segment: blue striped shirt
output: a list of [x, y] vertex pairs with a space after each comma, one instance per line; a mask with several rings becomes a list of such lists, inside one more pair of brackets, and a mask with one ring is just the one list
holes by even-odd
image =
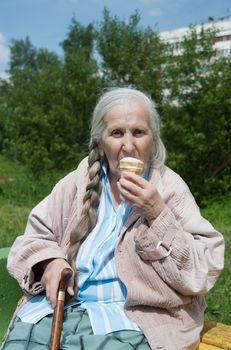
[[126, 329], [139, 330], [138, 326], [128, 319], [124, 312], [124, 305], [126, 294], [126, 288], [123, 283], [119, 280], [116, 270], [114, 255], [114, 250], [120, 231], [128, 216], [130, 209], [123, 201], [116, 209], [112, 202], [105, 166], [103, 166], [103, 170], [101, 178], [102, 188], [98, 213], [99, 213], [97, 224], [91, 233], [83, 243], [78, 254], [76, 263], [78, 271], [79, 292], [76, 299], [81, 303], [81, 307], [87, 309], [93, 330], [94, 334], [106, 334], [112, 332]]

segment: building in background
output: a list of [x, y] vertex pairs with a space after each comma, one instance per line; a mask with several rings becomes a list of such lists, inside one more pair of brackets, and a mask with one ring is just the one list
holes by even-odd
[[[217, 32], [214, 43], [214, 50], [215, 56], [221, 55], [226, 56], [231, 55], [231, 18], [221, 18], [215, 21], [212, 17], [208, 17], [208, 22], [200, 25], [192, 26], [199, 34], [203, 26], [204, 30], [210, 29], [214, 29], [219, 32]], [[180, 50], [178, 47], [178, 45], [184, 38], [189, 33], [190, 29], [189, 27], [186, 27], [168, 31], [160, 32], [160, 37], [164, 42], [169, 43], [173, 45], [175, 49], [175, 54], [178, 55], [180, 54]]]

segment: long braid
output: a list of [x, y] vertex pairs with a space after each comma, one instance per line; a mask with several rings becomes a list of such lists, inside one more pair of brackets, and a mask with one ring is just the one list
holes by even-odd
[[97, 210], [99, 203], [99, 199], [101, 191], [100, 178], [100, 156], [98, 146], [96, 142], [92, 141], [90, 144], [90, 150], [88, 158], [88, 165], [89, 181], [86, 188], [86, 192], [83, 201], [83, 207], [80, 219], [77, 223], [76, 228], [71, 232], [70, 239], [70, 245], [68, 249], [67, 256], [68, 261], [75, 273], [77, 273], [76, 268], [76, 258], [79, 248], [81, 244], [92, 230], [95, 226], [97, 222]]

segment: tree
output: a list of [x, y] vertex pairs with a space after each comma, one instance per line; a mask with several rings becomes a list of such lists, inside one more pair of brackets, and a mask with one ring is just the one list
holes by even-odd
[[143, 28], [139, 25], [140, 17], [137, 12], [131, 16], [127, 22], [121, 20], [117, 17], [110, 17], [109, 11], [104, 9], [102, 22], [96, 28], [91, 24], [83, 26], [73, 18], [65, 39], [61, 44], [64, 51], [63, 61], [54, 53], [34, 48], [29, 39], [11, 41], [10, 81], [0, 85], [0, 147], [9, 155], [29, 165], [37, 173], [54, 168], [68, 168], [75, 163], [87, 152], [90, 118], [98, 96], [104, 86], [129, 85], [145, 91], [155, 100], [162, 119], [163, 138], [166, 145], [168, 157], [167, 162], [171, 167], [182, 175], [198, 199], [203, 199], [215, 194], [223, 194], [230, 190], [230, 138], [229, 134], [231, 109], [231, 58], [214, 57], [213, 46], [214, 32], [202, 30], [199, 34], [193, 28], [178, 47], [178, 56], [174, 48], [161, 42], [159, 36], [149, 28]]
[[5, 107], [6, 102], [5, 101], [5, 97], [7, 96], [8, 86], [9, 85], [7, 81], [0, 78], [0, 151], [2, 151], [3, 150], [4, 140], [7, 136], [5, 134], [5, 127], [4, 112], [6, 105]]
[[38, 174], [48, 169], [69, 167], [78, 162], [79, 155], [86, 152], [89, 133], [89, 122], [100, 85], [101, 79], [99, 78], [97, 62], [93, 58], [94, 31], [91, 25], [85, 28], [73, 20], [66, 38], [62, 44], [64, 49], [64, 61], [60, 60], [55, 54], [46, 50], [34, 48], [28, 38], [24, 41], [13, 41], [11, 48], [11, 54], [10, 71], [11, 75], [9, 88], [4, 109], [6, 137], [4, 143], [5, 151], [11, 156], [29, 165], [34, 172]]
[[15, 71], [22, 70], [26, 68], [36, 69], [36, 51], [35, 47], [31, 44], [29, 37], [25, 37], [27, 38], [24, 40], [14, 40], [14, 38], [11, 42], [10, 49], [10, 64], [9, 73], [13, 75]]
[[201, 33], [197, 33], [192, 29], [190, 35], [185, 37], [179, 48], [181, 53], [179, 56], [170, 55], [171, 61], [166, 65], [165, 74], [165, 87], [169, 90], [169, 95], [161, 106], [163, 117], [163, 134], [168, 152], [168, 164], [179, 172], [186, 179], [197, 198], [204, 198], [225, 193], [230, 189], [230, 168], [231, 160], [229, 131], [231, 127], [230, 81], [230, 58], [214, 57], [213, 46], [214, 32], [202, 30]]
[[69, 112], [70, 118], [72, 121], [69, 132], [70, 144], [75, 145], [75, 153], [87, 152], [87, 145], [89, 138], [89, 125], [93, 109], [102, 86], [102, 81], [99, 72], [98, 64], [95, 58], [95, 50], [94, 52], [96, 34], [92, 23], [85, 27], [81, 25], [74, 19], [73, 19], [66, 38], [62, 44], [65, 56], [65, 61], [63, 75], [63, 79], [64, 89], [63, 94], [65, 99], [64, 103]]
[[120, 20], [117, 16], [111, 17], [108, 10], [104, 8], [103, 19], [98, 28], [97, 44], [97, 48], [100, 55], [102, 75], [105, 81], [105, 85], [131, 85], [148, 92], [155, 99], [157, 103], [161, 103], [162, 89], [161, 64], [163, 63], [164, 49], [164, 45], [160, 40], [157, 34], [150, 28], [143, 29], [139, 24], [140, 18], [138, 12], [130, 16], [128, 23]]
[[94, 50], [94, 42], [96, 35], [94, 27], [91, 23], [85, 27], [80, 24], [75, 18], [72, 18], [71, 25], [69, 26], [69, 30], [66, 38], [61, 44], [62, 47], [64, 51], [66, 59], [73, 54], [75, 55], [76, 53], [81, 51], [84, 55], [87, 61], [91, 60], [93, 58]]
[[53, 140], [52, 136], [55, 135], [55, 124], [50, 116], [53, 107], [61, 102], [61, 81], [62, 65], [57, 55], [41, 49], [37, 50], [30, 43], [28, 37], [26, 40], [14, 41], [11, 47], [10, 74], [10, 81], [7, 95], [5, 96], [4, 115], [4, 128], [6, 136], [4, 142], [5, 153], [19, 160], [28, 164], [35, 171], [41, 171], [46, 168], [54, 166], [52, 159], [49, 154]]

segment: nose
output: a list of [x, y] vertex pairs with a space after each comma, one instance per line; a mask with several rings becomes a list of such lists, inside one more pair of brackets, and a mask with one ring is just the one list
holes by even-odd
[[134, 151], [135, 147], [134, 141], [132, 135], [125, 135], [123, 139], [123, 147], [122, 145], [123, 150], [126, 155], [132, 155], [133, 151]]

